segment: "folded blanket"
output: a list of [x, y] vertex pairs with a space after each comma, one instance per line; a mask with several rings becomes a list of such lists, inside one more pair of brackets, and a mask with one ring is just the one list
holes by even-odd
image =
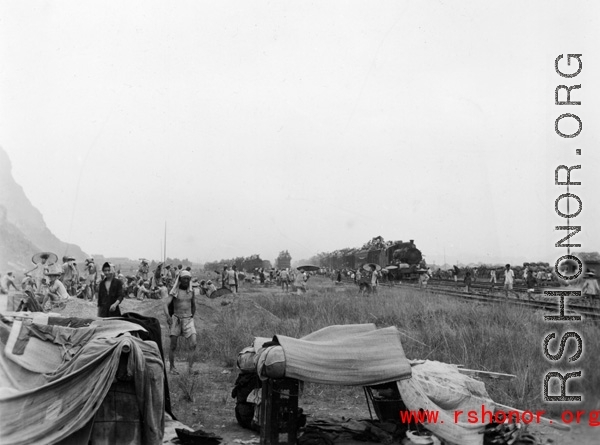
[[285, 359], [285, 377], [294, 378], [308, 382], [338, 385], [367, 386], [409, 378], [411, 374], [411, 366], [404, 353], [398, 330], [394, 327], [378, 329], [373, 324], [341, 325], [327, 327], [299, 339], [279, 335], [275, 336], [284, 351]]

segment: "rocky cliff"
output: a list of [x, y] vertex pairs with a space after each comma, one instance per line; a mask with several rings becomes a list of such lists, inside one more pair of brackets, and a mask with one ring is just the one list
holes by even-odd
[[56, 253], [61, 259], [64, 254], [73, 256], [81, 263], [87, 256], [79, 246], [61, 241], [48, 229], [41, 213], [29, 200], [21, 187], [13, 178], [11, 162], [6, 152], [0, 146], [0, 272], [11, 270], [22, 272], [34, 266], [30, 260], [32, 255], [39, 251], [50, 251]]

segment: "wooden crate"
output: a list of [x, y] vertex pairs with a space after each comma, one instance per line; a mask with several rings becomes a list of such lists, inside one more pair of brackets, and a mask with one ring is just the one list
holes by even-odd
[[[299, 380], [285, 378], [283, 379], [269, 379], [263, 382], [262, 391], [262, 399], [260, 416], [261, 432], [261, 445], [296, 444], [298, 431], [298, 412]], [[284, 440], [280, 439], [282, 435], [287, 436]]]

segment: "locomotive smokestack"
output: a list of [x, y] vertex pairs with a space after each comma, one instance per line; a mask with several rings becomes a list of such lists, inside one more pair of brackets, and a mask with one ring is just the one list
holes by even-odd
[[412, 238], [410, 241], [411, 244], [414, 244], [414, 240]]

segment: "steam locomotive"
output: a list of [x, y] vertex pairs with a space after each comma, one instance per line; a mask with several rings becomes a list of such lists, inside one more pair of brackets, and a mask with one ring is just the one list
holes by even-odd
[[427, 267], [421, 252], [416, 246], [413, 239], [408, 242], [396, 241], [385, 243], [381, 237], [376, 237], [360, 249], [345, 249], [343, 250], [321, 255], [320, 264], [323, 267], [335, 270], [344, 269], [355, 270], [367, 263], [374, 263], [379, 265], [383, 268], [388, 268], [388, 278], [394, 280], [404, 280], [417, 279], [419, 274], [419, 269], [423, 270]]

